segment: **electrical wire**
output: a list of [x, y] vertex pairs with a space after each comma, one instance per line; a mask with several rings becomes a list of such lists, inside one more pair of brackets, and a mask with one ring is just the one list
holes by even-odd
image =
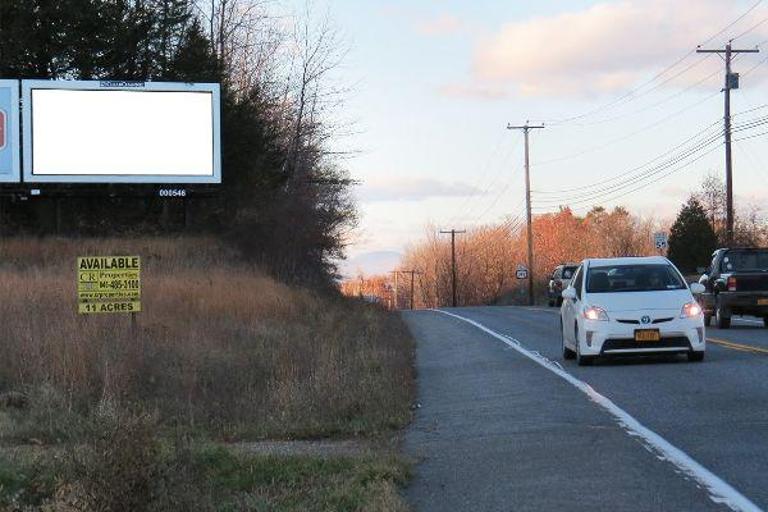
[[717, 120], [698, 132], [683, 141], [669, 150], [642, 164], [619, 174], [610, 177], [606, 177], [590, 184], [576, 187], [571, 187], [566, 189], [544, 190], [537, 189], [532, 192], [537, 195], [544, 194], [561, 194], [565, 193], [570, 194], [576, 191], [587, 190], [615, 181], [622, 179], [648, 166], [670, 154], [684, 146], [690, 142], [696, 140], [704, 135], [717, 125], [723, 121]]
[[717, 91], [691, 104], [637, 130], [626, 135], [612, 139], [601, 145], [586, 149], [579, 152], [538, 162], [536, 163], [537, 167], [549, 165], [553, 163], [569, 160], [588, 154], [600, 151], [638, 135], [663, 124], [668, 121], [690, 110], [707, 102], [721, 93]]
[[[588, 117], [607, 109], [614, 108], [623, 103], [628, 103], [646, 94], [638, 94], [641, 90], [655, 82], [670, 72], [689, 57], [696, 53], [696, 49], [692, 49], [657, 73], [649, 79], [617, 98], [609, 102], [590, 110], [580, 114], [564, 118], [545, 120], [544, 122], [549, 125], [555, 126], [564, 124]], [[758, 0], [739, 16], [720, 30], [708, 38], [701, 42], [698, 46], [702, 46], [712, 41], [724, 33], [737, 24], [761, 4], [765, 0]]]
[[[568, 203], [577, 203], [581, 201], [590, 201], [604, 197], [618, 191], [620, 191], [637, 184], [647, 182], [661, 173], [679, 163], [684, 161], [715, 143], [722, 144], [719, 140], [722, 136], [722, 131], [710, 137], [696, 146], [687, 149], [680, 154], [674, 156], [663, 163], [649, 169], [629, 179], [616, 184], [569, 197]], [[546, 199], [536, 202], [553, 203], [562, 203], [562, 198], [556, 198], [552, 199]]]

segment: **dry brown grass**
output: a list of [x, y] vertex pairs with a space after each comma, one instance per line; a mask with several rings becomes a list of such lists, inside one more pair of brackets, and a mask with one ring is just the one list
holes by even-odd
[[[7, 441], [36, 438], [47, 442], [87, 435], [89, 416], [114, 409], [138, 409], [156, 415], [162, 425], [200, 431], [221, 439], [325, 436], [339, 434], [369, 434], [400, 427], [408, 421], [413, 388], [411, 339], [399, 318], [367, 305], [279, 284], [236, 258], [229, 250], [209, 238], [168, 240], [152, 239], [117, 240], [13, 239], [0, 242], [0, 392], [22, 392], [28, 396], [27, 410], [11, 413], [12, 421], [0, 421], [0, 434]], [[75, 259], [79, 255], [137, 254], [142, 256], [143, 312], [138, 315], [138, 331], [132, 332], [127, 315], [83, 316], [76, 313]]]

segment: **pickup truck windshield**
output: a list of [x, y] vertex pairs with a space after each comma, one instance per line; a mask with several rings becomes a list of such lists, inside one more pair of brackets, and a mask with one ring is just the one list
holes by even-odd
[[730, 251], [724, 256], [721, 265], [721, 272], [726, 273], [736, 271], [764, 271], [768, 272], [768, 249], [764, 250], [760, 250], [740, 251], [736, 250]]
[[669, 264], [643, 264], [641, 265], [622, 265], [591, 267], [588, 272], [587, 293], [605, 293], [674, 290], [684, 289], [686, 286], [677, 273]]

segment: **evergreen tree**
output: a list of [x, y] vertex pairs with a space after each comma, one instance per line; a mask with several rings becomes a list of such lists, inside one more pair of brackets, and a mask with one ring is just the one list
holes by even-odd
[[706, 267], [710, 261], [712, 252], [717, 248], [717, 237], [708, 219], [707, 214], [701, 204], [695, 197], [691, 197], [681, 210], [671, 229], [669, 240], [668, 256], [678, 267], [683, 273], [694, 273], [698, 267]]

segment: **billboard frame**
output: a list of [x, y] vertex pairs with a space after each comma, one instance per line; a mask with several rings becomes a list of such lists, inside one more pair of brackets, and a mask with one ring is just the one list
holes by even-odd
[[0, 79], [0, 88], [10, 90], [10, 97], [11, 103], [10, 110], [5, 112], [6, 121], [5, 128], [5, 139], [6, 144], [1, 150], [10, 150], [11, 154], [11, 165], [10, 174], [0, 174], [0, 183], [5, 184], [18, 184], [21, 180], [20, 144], [21, 140], [20, 134], [19, 91], [20, 81], [16, 79]]
[[[221, 184], [221, 128], [220, 85], [216, 83], [150, 82], [115, 80], [78, 80], [74, 81], [64, 80], [21, 80], [22, 99], [23, 143], [23, 183], [54, 184], [58, 183], [103, 184], [155, 184], [164, 185]], [[32, 108], [32, 91], [37, 89], [59, 90], [102, 91], [106, 90], [119, 91], [178, 92], [201, 92], [210, 93], [212, 101], [213, 145], [212, 175], [201, 176], [189, 175], [110, 175], [106, 174], [92, 175], [35, 175], [33, 171]]]

